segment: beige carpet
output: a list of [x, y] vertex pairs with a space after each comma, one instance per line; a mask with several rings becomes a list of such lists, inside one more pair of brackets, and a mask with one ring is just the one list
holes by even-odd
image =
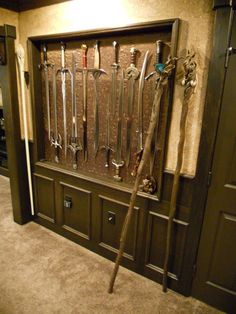
[[116, 313], [164, 313], [221, 313], [192, 298], [186, 298], [171, 291], [166, 294], [162, 293], [160, 285], [121, 267], [116, 281], [114, 293], [111, 295], [107, 293], [108, 283], [113, 267], [113, 263], [42, 227], [32, 222], [22, 226], [13, 222], [12, 217], [9, 186], [8, 180], [0, 175], [0, 314], [51, 314]]

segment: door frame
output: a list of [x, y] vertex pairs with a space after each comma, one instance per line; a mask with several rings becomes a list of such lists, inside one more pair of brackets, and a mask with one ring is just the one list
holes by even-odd
[[[213, 35], [213, 42], [212, 53], [209, 67], [207, 88], [202, 125], [196, 174], [194, 181], [192, 200], [189, 229], [187, 237], [185, 254], [184, 259], [184, 272], [181, 277], [183, 291], [185, 295], [189, 295], [189, 291], [192, 291], [192, 287], [194, 276], [196, 272], [196, 262], [204, 216], [208, 192], [211, 181], [211, 171], [219, 120], [226, 73], [225, 65], [225, 59], [227, 43], [228, 24], [230, 11], [230, 1], [222, 0], [214, 0], [213, 8], [215, 11], [215, 17]], [[234, 7], [236, 1], [232, 1]]]

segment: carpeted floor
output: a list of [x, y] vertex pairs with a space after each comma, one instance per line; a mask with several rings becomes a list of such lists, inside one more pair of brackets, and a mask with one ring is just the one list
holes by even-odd
[[187, 313], [220, 313], [220, 312], [192, 298], [186, 298], [171, 291], [166, 294], [162, 293], [160, 285], [121, 267], [116, 281], [114, 293], [110, 295], [107, 291], [109, 279], [113, 268], [113, 263], [46, 229], [32, 222], [22, 226], [14, 223], [12, 218], [9, 180], [0, 175], [0, 314], [54, 314], [113, 313], [133, 313], [137, 314], [154, 313]]

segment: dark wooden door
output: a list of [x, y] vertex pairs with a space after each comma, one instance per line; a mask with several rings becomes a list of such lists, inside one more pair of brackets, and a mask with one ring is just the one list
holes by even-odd
[[[229, 313], [236, 313], [236, 54], [232, 54], [229, 61], [223, 94], [222, 103], [212, 167], [212, 179], [209, 189], [203, 226], [200, 242], [197, 264], [197, 269], [193, 287], [193, 295], [198, 298], [205, 301], [210, 304]], [[236, 48], [236, 16], [234, 16], [231, 46]]]

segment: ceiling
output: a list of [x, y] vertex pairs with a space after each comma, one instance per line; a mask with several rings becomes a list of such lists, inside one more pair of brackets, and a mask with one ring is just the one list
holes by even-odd
[[49, 5], [56, 4], [63, 2], [69, 1], [71, 0], [0, 0], [0, 7], [12, 10], [18, 12], [37, 8]]

